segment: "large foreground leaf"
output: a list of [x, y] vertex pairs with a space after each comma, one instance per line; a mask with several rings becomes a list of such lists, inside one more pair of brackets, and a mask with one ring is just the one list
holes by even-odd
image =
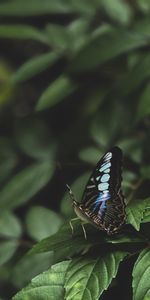
[[150, 250], [148, 249], [144, 249], [140, 254], [135, 264], [133, 271], [133, 284], [132, 282], [133, 290], [133, 300], [146, 300], [150, 299], [150, 281], [149, 283], [150, 277]]
[[30, 251], [31, 254], [46, 252], [50, 251], [54, 251], [55, 259], [56, 260], [68, 257], [70, 257], [75, 254], [81, 252], [87, 248], [89, 248], [92, 244], [91, 240], [85, 240], [80, 222], [78, 219], [77, 221], [72, 223], [73, 225], [74, 230], [73, 235], [71, 229], [69, 222], [63, 225], [61, 229], [55, 234], [49, 237], [44, 239], [35, 245]]
[[147, 199], [142, 199], [137, 201], [133, 201], [128, 205], [126, 210], [127, 212], [127, 222], [131, 224], [138, 232], [140, 228], [140, 224], [144, 216], [144, 212], [150, 207], [150, 198], [145, 198]]
[[127, 253], [123, 252], [115, 252], [113, 253], [109, 253], [99, 258], [95, 259], [88, 259], [78, 258], [73, 260], [70, 264], [67, 271], [65, 286], [66, 290], [66, 298], [64, 299], [71, 300], [75, 299], [78, 300], [98, 300], [103, 291], [107, 289], [110, 284], [112, 280], [116, 275], [118, 270], [119, 264], [123, 259]]
[[64, 282], [65, 278], [66, 270], [69, 264], [69, 261], [65, 261], [51, 267], [51, 269], [39, 275], [32, 280], [31, 284], [29, 284], [26, 288], [21, 291], [15, 296], [14, 295], [13, 300], [25, 300], [29, 299], [36, 300], [49, 300], [53, 299], [57, 300], [64, 299]]

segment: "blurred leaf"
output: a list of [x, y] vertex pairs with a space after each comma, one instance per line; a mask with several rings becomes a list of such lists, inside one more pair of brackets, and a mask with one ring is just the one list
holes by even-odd
[[64, 26], [56, 24], [49, 24], [45, 27], [48, 33], [49, 42], [52, 46], [57, 52], [61, 52], [65, 51], [64, 53], [69, 55], [70, 57], [70, 52], [74, 52], [82, 46], [85, 42], [87, 38], [87, 32], [89, 25], [89, 20], [88, 20], [84, 18], [80, 18], [80, 19], [75, 20], [68, 25]]
[[7, 262], [13, 255], [15, 252], [18, 246], [18, 244], [17, 240], [12, 240], [8, 241], [0, 242], [0, 266]]
[[17, 154], [15, 153], [15, 149], [11, 140], [6, 137], [0, 137], [0, 182], [2, 182], [10, 175], [12, 171], [15, 167], [18, 161]]
[[107, 99], [105, 109], [101, 109], [97, 112], [96, 116], [93, 116], [92, 124], [91, 125], [90, 132], [91, 136], [96, 143], [98, 143], [100, 150], [104, 152], [105, 151], [114, 144], [114, 141], [118, 135], [120, 130], [118, 124], [122, 123], [125, 115], [122, 108], [122, 104], [117, 101], [109, 101], [109, 99]]
[[150, 57], [149, 53], [144, 55], [141, 58], [133, 68], [127, 73], [126, 77], [123, 78], [119, 86], [119, 92], [121, 97], [123, 97], [127, 96], [131, 93], [132, 93], [137, 90], [136, 89], [140, 87], [140, 86], [150, 75]]
[[131, 20], [132, 14], [131, 9], [127, 3], [121, 0], [113, 0], [115, 1], [107, 0], [102, 0], [101, 2], [103, 7], [105, 11], [108, 15], [109, 16], [116, 21], [124, 25], [128, 25]]
[[148, 16], [144, 16], [144, 18], [141, 18], [137, 20], [138, 21], [134, 23], [133, 28], [133, 29], [139, 33], [148, 37], [150, 37], [150, 21], [149, 14]]
[[29, 80], [31, 78], [35, 76], [51, 66], [57, 60], [58, 56], [58, 55], [53, 52], [48, 52], [50, 53], [45, 53], [38, 56], [32, 58], [23, 64], [12, 76], [11, 80], [16, 83], [17, 82]]
[[41, 111], [41, 110], [50, 108], [58, 103], [62, 101], [68, 96], [73, 93], [76, 88], [75, 84], [68, 78], [66, 76], [62, 75], [62, 76], [55, 80], [43, 93], [38, 101], [36, 108], [37, 111]]
[[145, 198], [147, 199], [144, 199], [136, 201], [131, 201], [126, 208], [127, 216], [127, 222], [130, 223], [138, 232], [140, 229], [140, 224], [143, 218], [145, 210], [146, 210], [149, 205], [150, 208], [150, 198]]
[[[76, 179], [71, 186], [71, 188], [74, 194], [76, 199], [79, 201], [80, 201], [85, 187], [85, 185], [91, 173], [87, 172], [83, 174]], [[64, 196], [61, 202], [61, 204], [60, 209], [63, 215], [70, 218], [73, 214], [74, 216], [74, 209], [73, 211], [72, 201], [70, 197], [69, 192], [67, 191]]]
[[150, 166], [143, 166], [141, 169], [141, 174], [144, 180], [145, 179], [150, 179]]
[[128, 156], [134, 161], [138, 163], [141, 162], [142, 158], [142, 150], [141, 146], [142, 144], [142, 140], [139, 139], [141, 138], [135, 137], [131, 137], [133, 138], [127, 137], [129, 138], [125, 138], [120, 141], [119, 142], [118, 144], [121, 149], [123, 150], [124, 154]]
[[7, 210], [15, 208], [23, 204], [29, 200], [45, 186], [51, 178], [53, 174], [54, 168], [51, 164], [44, 162], [46, 163], [42, 163], [31, 165], [33, 166], [28, 167], [13, 177], [2, 189], [0, 193], [0, 209], [3, 210]]
[[150, 115], [150, 95], [149, 97], [150, 93], [150, 83], [149, 83], [144, 90], [141, 96], [140, 97], [138, 105], [137, 118], [139, 120], [143, 119], [146, 116]]
[[57, 0], [50, 2], [52, 1], [46, 0], [36, 0], [26, 0], [26, 2], [23, 1], [25, 0], [9, 0], [11, 1], [7, 1], [7, 3], [1, 3], [0, 6], [0, 15], [3, 16], [28, 16], [41, 15], [45, 14], [45, 15], [49, 14], [66, 13], [71, 12], [71, 10], [70, 5], [66, 3], [66, 4], [61, 0]]
[[46, 163], [50, 163], [53, 162], [55, 154], [55, 149], [56, 147], [52, 139], [50, 130], [47, 127], [45, 123], [41, 120], [32, 116], [32, 118], [27, 118], [23, 121], [19, 122], [18, 121], [16, 122], [15, 131], [15, 135], [17, 144], [23, 152], [24, 153], [29, 156], [39, 160], [44, 160], [48, 162]]
[[66, 295], [67, 300], [75, 299], [82, 300], [98, 300], [103, 291], [107, 289], [111, 282], [114, 277], [115, 279], [120, 263], [128, 253], [122, 252], [113, 252], [96, 259], [88, 259], [80, 258], [74, 259], [69, 265], [67, 271], [65, 283]]
[[31, 284], [29, 284], [26, 288], [21, 291], [15, 296], [14, 295], [13, 300], [24, 300], [31, 299], [35, 300], [40, 299], [40, 300], [53, 299], [57, 300], [64, 299], [64, 283], [65, 279], [66, 271], [70, 262], [71, 261], [66, 261], [62, 262], [52, 266], [49, 270], [39, 275], [32, 279]]
[[7, 63], [4, 62], [0, 60], [0, 109], [5, 105], [10, 102], [13, 95], [13, 87], [11, 83], [10, 84], [10, 80], [12, 72], [12, 71]]
[[90, 24], [90, 17], [87, 18], [80, 18], [75, 20], [69, 24], [68, 29], [68, 33], [71, 39], [71, 45], [68, 46], [72, 48], [70, 49], [74, 52], [83, 46], [89, 35], [89, 31], [88, 31]]
[[56, 49], [58, 51], [62, 51], [68, 48], [71, 44], [71, 37], [69, 33], [68, 28], [64, 26], [56, 24], [50, 24], [46, 26], [46, 30], [47, 30], [50, 43], [54, 49]]
[[[138, 300], [149, 299], [148, 294], [150, 297], [150, 287], [149, 283], [150, 273], [150, 252], [148, 248], [146, 249], [144, 249], [140, 254], [134, 266], [132, 275], [133, 277], [132, 288], [133, 286], [133, 300]], [[146, 296], [147, 298], [144, 297]]]
[[[46, 35], [44, 37], [44, 33], [41, 32], [35, 28], [31, 26], [27, 25], [0, 25], [0, 38], [17, 39], [33, 39], [43, 43], [48, 43]], [[1, 3], [0, 5], [0, 12], [1, 10]]]
[[137, 2], [139, 6], [144, 13], [149, 13], [150, 11], [150, 4], [149, 0], [137, 0]]
[[0, 237], [15, 238], [19, 237], [20, 236], [22, 231], [21, 226], [21, 225], [18, 218], [11, 213], [6, 212], [2, 212], [4, 213], [0, 214]]
[[34, 277], [38, 274], [44, 271], [48, 268], [49, 268], [52, 262], [53, 258], [53, 253], [51, 252], [49, 253], [45, 253], [37, 254], [30, 256], [25, 255], [18, 261], [17, 262], [14, 268], [13, 270], [12, 268], [11, 276], [13, 285], [18, 288], [21, 288], [26, 284]]
[[84, 113], [85, 116], [95, 115], [102, 105], [108, 92], [107, 87], [106, 88], [103, 84], [103, 88], [102, 86], [97, 88], [95, 88], [90, 91], [88, 91], [87, 96], [86, 102], [85, 103], [83, 107], [83, 110], [82, 117]]
[[39, 241], [44, 238], [52, 235], [56, 233], [60, 227], [62, 223], [62, 219], [58, 214], [51, 210], [41, 206], [34, 206], [30, 208], [26, 216], [26, 223], [27, 231], [30, 237], [37, 241]]
[[137, 179], [137, 174], [134, 173], [130, 171], [124, 171], [123, 174], [123, 179], [122, 186], [126, 188], [133, 188], [133, 184], [134, 186], [133, 182]]
[[92, 163], [93, 165], [97, 163], [100, 159], [102, 155], [102, 150], [101, 152], [98, 148], [94, 147], [88, 147], [90, 148], [86, 148], [80, 151], [79, 155], [80, 156], [78, 157], [84, 161], [89, 162], [87, 163]]
[[120, 55], [128, 52], [135, 49], [148, 44], [149, 42], [149, 38], [142, 35], [137, 32], [130, 32], [123, 30], [117, 30], [112, 27], [109, 31], [103, 34], [103, 36], [100, 32], [100, 37], [98, 34], [87, 43], [77, 54], [74, 58], [71, 65], [70, 70], [76, 72], [80, 72], [94, 69], [106, 62]]

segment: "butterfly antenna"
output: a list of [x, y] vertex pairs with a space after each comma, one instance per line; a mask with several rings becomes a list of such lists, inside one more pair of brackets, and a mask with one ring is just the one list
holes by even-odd
[[69, 185], [67, 183], [66, 186], [69, 193], [71, 199], [74, 203], [77, 202], [75, 203], [79, 202], [77, 201], [75, 196], [72, 191]]

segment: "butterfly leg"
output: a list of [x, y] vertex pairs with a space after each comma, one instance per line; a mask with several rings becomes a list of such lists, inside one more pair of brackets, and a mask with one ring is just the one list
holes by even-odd
[[85, 239], [86, 240], [87, 240], [87, 236], [86, 231], [84, 225], [85, 224], [81, 222], [81, 224], [83, 232]]
[[72, 219], [69, 221], [69, 223], [71, 228], [72, 234], [72, 238], [74, 234], [74, 232], [73, 224], [72, 223], [77, 220], [79, 220], [79, 218], [77, 217]]

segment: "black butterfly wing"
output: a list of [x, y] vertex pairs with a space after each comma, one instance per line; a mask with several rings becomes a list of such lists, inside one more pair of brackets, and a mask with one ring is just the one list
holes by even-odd
[[122, 175], [121, 177], [122, 169], [122, 153], [121, 149], [117, 147], [113, 147], [101, 158], [89, 179], [84, 192], [83, 195], [80, 207], [84, 215], [95, 225], [101, 229], [105, 230], [109, 233], [113, 233], [117, 231], [125, 221], [125, 211], [124, 198], [121, 191], [121, 185]]

